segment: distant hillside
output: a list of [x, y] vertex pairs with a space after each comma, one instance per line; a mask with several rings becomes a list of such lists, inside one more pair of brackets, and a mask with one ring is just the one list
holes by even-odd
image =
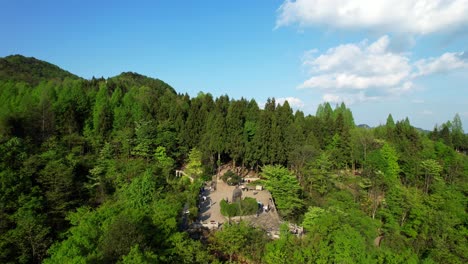
[[[429, 134], [431, 131], [417, 127], [415, 127], [416, 130], [420, 132], [425, 134]], [[373, 127], [368, 126], [370, 125], [364, 124], [360, 124], [358, 125], [357, 126], [357, 127], [366, 129], [370, 129]]]
[[415, 129], [422, 133], [427, 134], [431, 133], [431, 131], [430, 130], [422, 129], [424, 128], [415, 127]]
[[365, 124], [359, 124], [358, 127], [368, 129], [372, 128], [368, 125], [366, 124]]
[[60, 79], [62, 80], [68, 77], [69, 78], [78, 79], [81, 78], [52, 64], [32, 57], [27, 57], [20, 55], [12, 55], [0, 59], [0, 80], [23, 81], [35, 86], [42, 80]]
[[[62, 80], [66, 78], [79, 79], [81, 78], [53, 64], [31, 57], [27, 57], [20, 55], [11, 55], [0, 59], [0, 80], [9, 80], [17, 82], [25, 82], [30, 84], [33, 86], [44, 80], [48, 81], [53, 79]], [[161, 95], [165, 93], [168, 89], [172, 93], [176, 94], [176, 91], [169, 85], [161, 80], [152, 78], [139, 74], [131, 72], [124, 72], [114, 77], [108, 78], [109, 85], [115, 84], [121, 87], [137, 87], [146, 86], [156, 90]]]
[[148, 77], [137, 73], [131, 72], [124, 72], [116, 76], [110, 78], [107, 80], [116, 83], [120, 83], [124, 87], [137, 87], [146, 86], [157, 90], [162, 93], [167, 90], [168, 90], [175, 94], [177, 92], [170, 85], [161, 80]]

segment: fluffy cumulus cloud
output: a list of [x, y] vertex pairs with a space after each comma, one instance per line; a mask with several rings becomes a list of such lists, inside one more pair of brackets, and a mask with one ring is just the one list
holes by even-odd
[[411, 69], [408, 58], [399, 54], [394, 54], [388, 51], [389, 40], [389, 36], [384, 36], [369, 45], [366, 41], [356, 44], [347, 44], [332, 48], [317, 57], [312, 57], [308, 56], [304, 60], [304, 66], [311, 66], [311, 73], [320, 73], [314, 76], [302, 84], [300, 88], [307, 88], [314, 87], [327, 89], [327, 88], [364, 90], [371, 87], [394, 86], [398, 85], [409, 76]]
[[363, 92], [362, 91], [358, 93], [343, 93], [339, 94], [333, 93], [325, 93], [322, 97], [323, 102], [328, 102], [336, 104], [343, 102], [348, 105], [350, 105], [366, 101], [374, 101], [380, 99], [379, 97], [375, 96], [368, 96]]
[[414, 89], [413, 79], [423, 76], [451, 71], [462, 68], [468, 68], [468, 61], [465, 57], [463, 52], [457, 53], [446, 53], [438, 57], [418, 60], [413, 63], [408, 54], [392, 52], [390, 48], [390, 39], [386, 34], [371, 44], [366, 40], [359, 43], [344, 44], [329, 49], [322, 54], [315, 50], [306, 53], [303, 60], [304, 67], [308, 67], [311, 77], [300, 85], [299, 89], [319, 89], [325, 92], [322, 100], [333, 102], [343, 101], [348, 103], [352, 103], [378, 99], [384, 97], [402, 95]]
[[294, 108], [300, 108], [304, 107], [304, 102], [298, 98], [292, 97], [282, 97], [284, 98], [280, 98], [276, 99], [276, 102], [280, 104], [282, 104], [286, 101], [288, 101], [289, 105]]
[[321, 26], [325, 25], [333, 28], [352, 29], [369, 29], [382, 32], [392, 32], [407, 33], [423, 35], [437, 32], [460, 29], [468, 25], [468, 0], [406, 0], [402, 1], [386, 0], [298, 0], [295, 1], [287, 0], [279, 7], [276, 25], [278, 27], [294, 24], [297, 24], [302, 27], [311, 26]]
[[468, 59], [463, 52], [459, 52], [455, 53], [446, 53], [441, 56], [436, 58], [422, 59], [416, 62], [415, 65], [417, 69], [415, 76], [421, 76], [428, 75], [436, 73], [447, 72], [449, 71], [467, 67], [468, 65]]

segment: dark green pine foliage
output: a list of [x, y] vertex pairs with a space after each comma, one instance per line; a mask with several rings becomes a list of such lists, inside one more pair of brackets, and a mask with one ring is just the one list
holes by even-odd
[[397, 122], [395, 128], [395, 137], [392, 141], [396, 146], [401, 158], [400, 161], [400, 166], [402, 169], [402, 176], [405, 182], [415, 184], [419, 184], [418, 180], [416, 176], [419, 172], [420, 154], [422, 147], [421, 136], [415, 128], [411, 126], [408, 119]]
[[291, 128], [293, 125], [294, 118], [293, 114], [293, 110], [290, 108], [289, 104], [286, 100], [283, 105], [279, 105], [276, 110], [277, 130], [279, 130], [279, 143], [276, 150], [276, 156], [275, 163], [285, 165], [287, 165], [289, 155], [292, 151], [292, 146], [293, 148], [295, 140], [293, 137], [295, 136], [294, 132]]
[[222, 113], [217, 111], [212, 111], [214, 112], [209, 113], [204, 132], [201, 140], [202, 144], [200, 147], [210, 159], [213, 166], [216, 162], [216, 164], [220, 164], [221, 160], [221, 154], [225, 151], [226, 131], [226, 122], [225, 118]]
[[260, 110], [255, 100], [251, 100], [248, 104], [246, 112], [245, 122], [243, 126], [243, 140], [245, 143], [245, 151], [244, 158], [245, 164], [252, 168], [257, 165], [259, 160], [260, 160], [259, 156], [259, 152], [257, 150], [257, 140], [259, 137], [259, 120]]
[[464, 132], [460, 116], [458, 113], [454, 116], [452, 123], [451, 131], [452, 135], [452, 142], [455, 149], [460, 151], [461, 150], [466, 150], [466, 144], [465, 146], [466, 137], [464, 133]]
[[315, 135], [319, 141], [322, 148], [330, 144], [334, 135], [334, 115], [332, 107], [329, 103], [318, 105], [316, 113], [317, 120], [315, 121], [319, 124], [314, 125], [317, 129]]
[[244, 163], [244, 159], [246, 146], [246, 142], [244, 136], [244, 128], [245, 118], [248, 102], [244, 99], [242, 99], [237, 101], [233, 101], [229, 106], [226, 118], [226, 145], [229, 156], [233, 159], [234, 165], [235, 165], [237, 161], [241, 161], [242, 166]]
[[[96, 137], [102, 140], [107, 137], [107, 134], [111, 131], [113, 116], [112, 118], [111, 104], [109, 96], [109, 92], [104, 82], [99, 88], [94, 105], [93, 112], [93, 127], [94, 133]], [[118, 101], [118, 98], [114, 98], [115, 101]], [[119, 96], [117, 91], [116, 96]], [[118, 103], [114, 102], [115, 106], [116, 104]]]
[[269, 98], [266, 103], [264, 111], [261, 112], [259, 117], [258, 126], [254, 138], [254, 149], [256, 149], [256, 155], [259, 160], [259, 163], [264, 164], [268, 164], [272, 162], [276, 153], [273, 149], [273, 144], [277, 145], [281, 143], [277, 142], [274, 142], [274, 140], [279, 140], [279, 134], [273, 135], [273, 126], [272, 121], [274, 113], [276, 107], [274, 99]]
[[190, 149], [197, 146], [201, 140], [202, 133], [204, 132], [205, 126], [208, 116], [209, 111], [214, 108], [214, 104], [212, 96], [209, 94], [200, 94], [195, 98], [193, 98], [190, 102], [186, 120], [183, 128], [181, 132], [181, 138], [182, 144], [187, 146]]

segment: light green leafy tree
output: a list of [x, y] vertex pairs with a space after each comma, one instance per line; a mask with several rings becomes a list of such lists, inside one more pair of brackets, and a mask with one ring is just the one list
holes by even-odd
[[[50, 234], [50, 229], [46, 224], [46, 215], [40, 213], [42, 206], [42, 199], [37, 197], [31, 197], [22, 195], [19, 200], [21, 206], [12, 216], [13, 220], [15, 221], [16, 227], [8, 232], [13, 242], [17, 247], [21, 253], [17, 260], [20, 263], [40, 262], [45, 257], [47, 248], [50, 246], [51, 240], [49, 236]], [[33, 192], [38, 192], [38, 190]]]
[[400, 168], [398, 162], [398, 156], [396, 151], [390, 144], [386, 143], [385, 142], [380, 151], [383, 161], [382, 168], [386, 178], [386, 184], [390, 186], [393, 185], [397, 184], [398, 177], [400, 170]]
[[202, 153], [197, 149], [195, 148], [190, 151], [188, 164], [185, 170], [185, 173], [194, 178], [198, 178], [202, 176], [203, 172], [202, 159]]
[[211, 243], [210, 249], [220, 252], [228, 256], [231, 263], [235, 256], [238, 262], [255, 263], [260, 263], [261, 258], [264, 254], [263, 250], [266, 242], [266, 236], [263, 230], [249, 226], [246, 222], [241, 221], [239, 224], [229, 224], [223, 225], [223, 228], [215, 233], [209, 239]]
[[242, 221], [239, 225], [235, 224], [230, 224], [224, 225], [222, 230], [215, 233], [212, 239], [212, 245], [213, 249], [222, 251], [229, 256], [230, 261], [232, 261], [233, 255], [241, 251], [247, 243], [247, 228], [245, 223]]
[[421, 162], [422, 170], [423, 168], [424, 178], [424, 192], [427, 194], [429, 191], [430, 187], [434, 180], [441, 180], [440, 177], [440, 173], [442, 170], [442, 168], [437, 161], [430, 159]]
[[209, 254], [200, 241], [190, 239], [186, 233], [176, 233], [171, 236], [170, 241], [172, 245], [170, 258], [170, 262], [177, 263], [191, 264], [192, 263], [212, 263], [214, 260], [213, 256]]
[[315, 250], [315, 254], [310, 255], [308, 258], [313, 263], [370, 263], [370, 258], [372, 251], [368, 250], [369, 240], [373, 239], [374, 232], [367, 231], [375, 228], [371, 222], [367, 222], [361, 219], [363, 215], [359, 211], [349, 210], [345, 211], [338, 208], [332, 207], [325, 209], [317, 207], [310, 207], [304, 217], [303, 226], [306, 233], [304, 240], [309, 250]]
[[303, 202], [299, 196], [301, 192], [301, 188], [296, 177], [286, 168], [280, 165], [268, 165], [263, 167], [261, 175], [265, 180], [265, 186], [272, 194], [275, 200], [277, 208], [281, 214], [287, 218], [293, 218], [299, 214], [303, 207]]
[[168, 180], [169, 176], [173, 174], [174, 163], [175, 163], [173, 159], [167, 155], [166, 151], [166, 147], [158, 146], [156, 149], [154, 156], [156, 163], [157, 167], [161, 168], [162, 174], [166, 177], [166, 181]]
[[133, 246], [128, 254], [122, 257], [122, 260], [117, 263], [124, 264], [145, 264], [158, 263], [159, 261], [158, 256], [152, 252], [150, 251], [145, 251], [141, 250], [138, 244], [134, 246]]
[[143, 175], [136, 177], [132, 181], [128, 186], [123, 188], [121, 193], [123, 202], [128, 203], [131, 207], [135, 208], [144, 209], [155, 199], [156, 195], [157, 188], [154, 175], [151, 170], [147, 170]]
[[303, 249], [299, 243], [299, 240], [292, 234], [291, 234], [287, 223], [285, 223], [280, 226], [280, 238], [276, 240], [272, 241], [266, 245], [265, 254], [263, 259], [265, 263], [272, 264], [302, 263], [306, 263], [304, 254], [302, 253]]
[[327, 151], [322, 151], [318, 157], [314, 160], [306, 164], [304, 180], [306, 188], [310, 193], [314, 192], [318, 192], [322, 197], [331, 189], [332, 183], [330, 178], [331, 176], [331, 171], [332, 163], [330, 160], [330, 153]]
[[464, 143], [465, 136], [460, 116], [458, 113], [454, 116], [454, 118], [452, 122], [451, 133], [452, 131], [452, 141], [455, 148], [456, 149], [458, 150], [463, 147], [465, 142]]

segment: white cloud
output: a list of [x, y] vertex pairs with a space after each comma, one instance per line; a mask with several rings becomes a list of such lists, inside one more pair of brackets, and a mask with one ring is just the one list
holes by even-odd
[[387, 97], [399, 97], [415, 89], [414, 80], [419, 77], [439, 73], [447, 72], [463, 68], [468, 68], [468, 60], [464, 58], [465, 54], [461, 52], [457, 53], [446, 53], [439, 57], [424, 59], [412, 62], [409, 54], [401, 53], [396, 53], [390, 50], [390, 39], [386, 34], [371, 44], [366, 40], [356, 43], [345, 44], [334, 47], [321, 54], [316, 50], [306, 53], [303, 60], [303, 65], [309, 68], [310, 77], [297, 87], [301, 89], [320, 89], [326, 94], [322, 97], [324, 101], [335, 102], [341, 101], [352, 103], [367, 101]]
[[430, 110], [424, 110], [420, 113], [423, 115], [433, 115], [433, 112]]
[[372, 87], [382, 87], [395, 86], [401, 83], [410, 74], [411, 68], [408, 62], [408, 58], [402, 55], [392, 53], [387, 49], [390, 41], [388, 36], [383, 36], [373, 43], [367, 44], [366, 40], [358, 44], [347, 44], [332, 48], [317, 57], [310, 57], [302, 63], [306, 66], [310, 66], [313, 74], [318, 73], [303, 83], [299, 88], [311, 88], [315, 87], [325, 89], [331, 88], [342, 89], [348, 88], [362, 90]]
[[377, 96], [370, 96], [366, 95], [364, 92], [360, 92], [356, 94], [342, 93], [327, 93], [322, 96], [322, 101], [337, 104], [343, 102], [347, 105], [351, 105], [357, 103], [368, 101], [376, 101], [382, 99], [381, 97]]
[[322, 98], [323, 98], [323, 101], [333, 103], [338, 103], [343, 102], [345, 98], [339, 95], [335, 94], [324, 94]]
[[276, 23], [276, 27], [286, 26], [293, 24], [297, 24], [301, 27], [312, 26], [329, 26], [334, 28], [349, 29], [369, 29], [381, 32], [389, 32], [408, 33], [424, 35], [437, 32], [448, 31], [453, 31], [462, 28], [468, 24], [468, 0], [406, 0], [402, 1], [386, 0], [298, 0], [295, 1], [287, 0], [278, 8], [278, 15]]
[[453, 70], [464, 68], [468, 68], [468, 63], [464, 56], [464, 52], [459, 52], [457, 53], [445, 53], [441, 56], [436, 58], [422, 59], [415, 62], [415, 67], [417, 68], [417, 72], [413, 75], [416, 76], [414, 77], [447, 72]]
[[280, 104], [284, 104], [285, 101], [288, 101], [289, 105], [294, 108], [300, 108], [304, 107], [304, 102], [298, 98], [292, 97], [286, 97], [284, 98], [280, 98], [276, 99], [276, 102]]

